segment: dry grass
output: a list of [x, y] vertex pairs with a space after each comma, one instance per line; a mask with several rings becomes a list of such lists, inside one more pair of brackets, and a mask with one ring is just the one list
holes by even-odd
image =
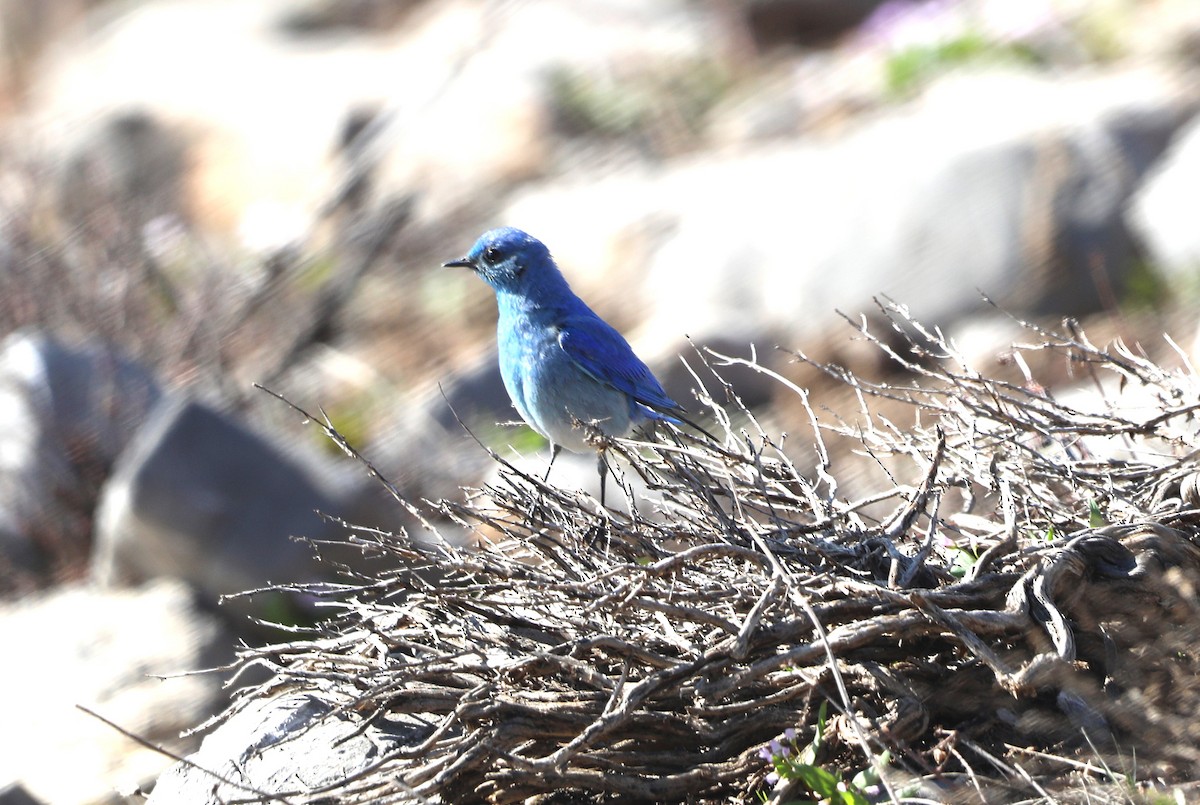
[[[952, 343], [887, 308], [907, 348], [885, 348], [915, 379], [911, 385], [871, 384], [830, 365], [819, 367], [855, 390], [861, 408], [854, 417], [818, 410], [794, 387], [812, 421], [817, 465], [801, 467], [723, 388], [702, 394], [724, 439], [719, 445], [674, 430], [609, 446], [658, 501], [652, 514], [605, 512], [588, 496], [547, 484], [500, 459], [499, 481], [460, 500], [406, 505], [434, 531], [447, 520], [487, 537], [476, 552], [359, 531], [349, 540], [384, 559], [388, 570], [334, 588], [307, 589], [341, 611], [310, 638], [243, 652], [242, 663], [270, 667], [274, 679], [243, 691], [234, 706], [287, 689], [313, 690], [339, 706], [338, 716], [379, 726], [406, 716], [427, 722], [424, 740], [386, 753], [365, 773], [323, 792], [289, 792], [293, 802], [641, 801], [786, 801], [808, 795], [798, 782], [767, 786], [761, 747], [790, 727], [811, 740], [822, 702], [830, 711], [815, 764], [848, 774], [889, 759], [877, 798], [901, 798], [907, 792], [942, 801], [1132, 801], [1141, 783], [1162, 786], [1200, 778], [1197, 666], [1199, 468], [1192, 445], [1200, 384], [1190, 369], [1166, 370], [1121, 345], [1098, 349], [1080, 332], [1027, 331], [1034, 342], [1015, 353], [1060, 355], [1098, 383], [1090, 411], [1061, 402], [1031, 379], [1020, 384], [989, 379], [958, 362]], [[875, 467], [876, 489], [851, 501], [838, 489], [841, 471], [862, 472], [863, 464]], [[916, 425], [900, 427], [875, 411], [898, 402], [914, 411]], [[855, 439], [856, 458], [829, 450], [827, 441]]]

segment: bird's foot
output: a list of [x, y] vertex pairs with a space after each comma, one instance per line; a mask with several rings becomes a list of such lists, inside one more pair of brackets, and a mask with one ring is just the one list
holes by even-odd
[[606, 551], [609, 546], [612, 535], [609, 518], [602, 516], [587, 528], [581, 537], [581, 541], [589, 552], [595, 550], [602, 537], [604, 542], [603, 546]]

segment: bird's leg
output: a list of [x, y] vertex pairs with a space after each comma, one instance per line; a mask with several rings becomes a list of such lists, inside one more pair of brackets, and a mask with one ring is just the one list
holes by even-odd
[[[537, 499], [533, 501], [526, 515], [527, 520], [532, 523], [543, 510], [542, 498], [544, 494], [544, 490], [539, 490]], [[546, 484], [555, 461], [562, 448], [558, 444], [551, 443], [551, 457], [545, 473], [542, 479], [544, 485]]]
[[608, 472], [608, 466], [606, 461], [604, 451], [597, 452], [597, 466], [600, 482], [600, 504], [603, 509], [605, 505], [606, 480]]
[[611, 540], [608, 514], [605, 508], [606, 482], [609, 469], [606, 459], [605, 451], [601, 450], [597, 454], [597, 468], [600, 478], [600, 508], [598, 521], [587, 529], [583, 538], [589, 550], [593, 547], [598, 538], [602, 535]]
[[561, 450], [561, 446], [553, 443], [551, 443], [551, 458], [545, 474], [543, 478], [543, 483], [549, 482], [547, 481], [554, 463]]

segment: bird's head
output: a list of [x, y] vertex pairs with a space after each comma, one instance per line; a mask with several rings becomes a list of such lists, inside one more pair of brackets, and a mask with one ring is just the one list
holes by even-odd
[[447, 267], [469, 267], [497, 291], [519, 294], [530, 293], [541, 287], [564, 282], [546, 246], [540, 241], [520, 229], [505, 227], [484, 232], [466, 256], [442, 264]]

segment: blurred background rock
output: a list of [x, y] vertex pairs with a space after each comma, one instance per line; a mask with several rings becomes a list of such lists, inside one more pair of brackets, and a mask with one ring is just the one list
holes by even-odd
[[[490, 462], [458, 420], [489, 446], [537, 456], [538, 439], [517, 427], [495, 367], [492, 298], [468, 275], [439, 269], [490, 225], [519, 225], [548, 243], [578, 291], [632, 339], [678, 400], [691, 401], [693, 343], [759, 359], [821, 395], [820, 378], [773, 349], [777, 344], [868, 370], [839, 312], [872, 315], [874, 295], [886, 294], [954, 335], [982, 365], [1003, 356], [1015, 329], [980, 294], [1019, 317], [1081, 317], [1100, 332], [1158, 349], [1164, 330], [1191, 351], [1200, 249], [1195, 213], [1200, 176], [1200, 6], [1192, 0], [733, 0], [41, 0], [2, 0], [0, 21], [0, 337], [0, 634], [40, 661], [7, 663], [6, 700], [31, 688], [65, 706], [5, 722], [3, 741], [36, 745], [49, 770], [95, 743], [82, 784], [67, 787], [28, 753], [0, 752], [0, 779], [42, 802], [111, 802], [157, 773], [145, 754], [77, 739], [97, 723], [69, 707], [79, 702], [154, 737], [173, 735], [221, 702], [220, 679], [189, 683], [174, 707], [127, 708], [146, 675], [215, 662], [256, 605], [216, 608], [220, 593], [322, 571], [292, 538], [329, 539], [341, 529], [314, 510], [387, 531], [411, 525], [378, 485], [290, 409], [252, 387], [256, 381], [329, 418], [407, 497], [443, 497], [486, 478]], [[806, 423], [758, 374], [729, 374], [737, 393], [801, 446]], [[183, 619], [168, 631], [195, 639], [156, 643], [144, 659], [112, 630], [147, 636], [145, 617]], [[102, 667], [124, 664], [138, 673], [101, 685]], [[65, 675], [46, 681], [51, 656]]]

